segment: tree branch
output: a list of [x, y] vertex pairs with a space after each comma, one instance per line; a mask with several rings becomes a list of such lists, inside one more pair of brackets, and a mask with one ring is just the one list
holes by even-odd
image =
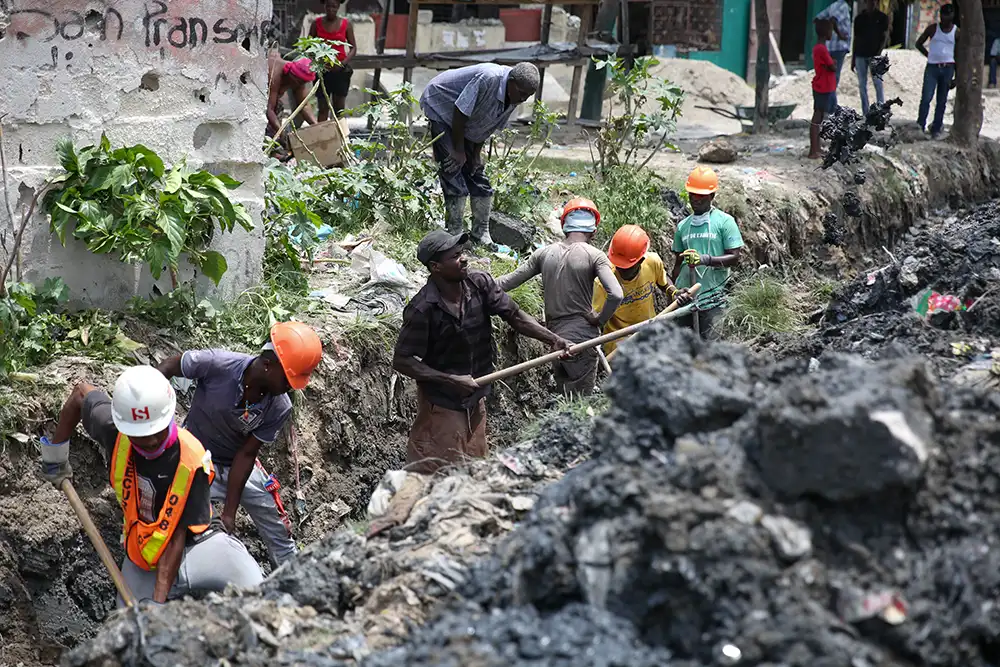
[[[2, 169], [3, 186], [6, 209], [9, 219], [9, 224], [12, 232], [14, 229], [15, 221], [13, 209], [10, 200], [8, 178], [3, 131], [3, 121], [8, 113], [0, 114], [0, 169]], [[0, 246], [3, 250], [5, 255], [9, 255], [9, 252], [6, 241], [7, 235], [7, 229], [0, 230]]]
[[6, 282], [11, 269], [19, 255], [20, 248], [25, 230], [33, 214], [39, 199], [48, 191], [51, 185], [47, 184], [36, 192], [32, 199], [29, 207], [22, 219], [16, 234], [13, 240], [11, 251], [7, 258], [3, 269], [0, 273], [0, 297], [6, 296]]

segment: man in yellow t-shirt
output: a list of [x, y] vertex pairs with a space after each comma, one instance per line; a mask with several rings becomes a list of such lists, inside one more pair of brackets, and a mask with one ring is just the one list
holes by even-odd
[[[624, 225], [614, 235], [608, 253], [609, 259], [615, 267], [615, 276], [622, 287], [624, 298], [612, 317], [603, 327], [602, 334], [610, 333], [652, 318], [656, 315], [655, 302], [655, 287], [665, 291], [671, 300], [676, 296], [683, 303], [687, 303], [687, 290], [678, 291], [667, 275], [663, 261], [657, 254], [648, 251], [649, 241], [647, 233], [637, 225]], [[606, 300], [606, 290], [596, 280], [593, 298], [593, 310], [600, 312]], [[619, 341], [604, 344], [605, 353], [611, 355]]]

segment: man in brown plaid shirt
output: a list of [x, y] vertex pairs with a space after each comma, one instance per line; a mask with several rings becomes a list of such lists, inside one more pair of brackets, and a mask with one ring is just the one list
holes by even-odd
[[474, 378], [494, 372], [491, 315], [502, 317], [517, 333], [548, 343], [554, 350], [569, 348], [573, 344], [551, 332], [518, 307], [488, 273], [469, 269], [463, 249], [468, 240], [468, 234], [452, 235], [440, 229], [428, 234], [418, 246], [417, 257], [431, 272], [429, 280], [404, 309], [403, 324], [395, 350], [393, 365], [395, 370], [416, 380], [418, 384], [417, 414], [410, 431], [407, 449], [408, 470], [429, 473], [444, 465], [472, 457], [483, 457], [487, 454], [485, 397], [492, 391], [490, 385], [479, 387]]

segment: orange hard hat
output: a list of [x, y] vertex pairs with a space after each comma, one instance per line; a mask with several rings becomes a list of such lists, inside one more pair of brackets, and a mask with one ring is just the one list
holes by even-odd
[[595, 224], [599, 226], [601, 216], [599, 211], [593, 201], [586, 198], [578, 197], [570, 200], [564, 205], [560, 220], [563, 225], [565, 225], [565, 220], [568, 214], [575, 210], [588, 210], [595, 216], [596, 220]]
[[319, 337], [313, 329], [304, 323], [291, 321], [274, 324], [270, 332], [270, 338], [276, 354], [290, 385], [294, 389], [301, 390], [308, 384], [311, 374], [318, 365], [322, 356], [322, 344]]
[[686, 191], [690, 194], [708, 195], [715, 193], [718, 187], [718, 176], [711, 168], [704, 166], [697, 166], [690, 174], [686, 183]]
[[650, 241], [646, 232], [640, 226], [628, 224], [617, 230], [612, 239], [608, 253], [608, 257], [613, 265], [622, 269], [627, 269], [632, 267], [644, 257], [648, 249]]

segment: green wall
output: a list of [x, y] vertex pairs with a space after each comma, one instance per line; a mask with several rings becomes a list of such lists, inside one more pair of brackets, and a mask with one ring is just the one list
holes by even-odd
[[806, 66], [809, 70], [813, 68], [812, 57], [812, 50], [816, 43], [816, 32], [811, 19], [827, 7], [832, 4], [834, 0], [808, 0], [805, 57]]
[[[749, 43], [749, 35], [752, 0], [723, 0], [722, 50], [716, 51], [693, 51], [686, 56], [693, 60], [702, 60], [711, 62], [744, 78], [747, 74], [747, 62]], [[806, 50], [805, 56], [807, 68], [812, 68], [812, 49], [816, 42], [815, 30], [810, 19], [833, 3], [835, 0], [790, 0], [794, 2], [807, 1]]]
[[724, 0], [723, 5], [722, 39], [722, 49], [718, 51], [696, 51], [689, 54], [689, 59], [709, 61], [744, 78], [746, 77], [746, 67], [749, 44], [750, 10], [752, 0]]

